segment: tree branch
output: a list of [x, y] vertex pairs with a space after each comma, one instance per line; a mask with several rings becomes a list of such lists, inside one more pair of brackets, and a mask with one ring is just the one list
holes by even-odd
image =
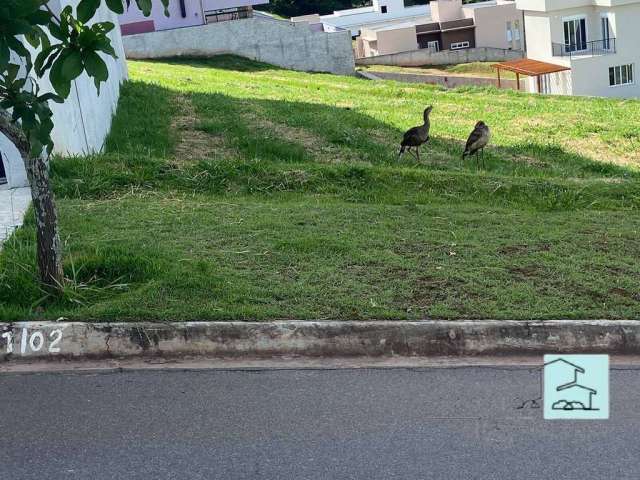
[[30, 147], [28, 139], [24, 134], [21, 128], [12, 122], [10, 114], [4, 110], [0, 109], [0, 133], [3, 133], [17, 148], [24, 159], [29, 158], [30, 151]]
[[54, 19], [60, 24], [60, 19], [51, 9], [48, 4], [45, 4], [45, 7]]

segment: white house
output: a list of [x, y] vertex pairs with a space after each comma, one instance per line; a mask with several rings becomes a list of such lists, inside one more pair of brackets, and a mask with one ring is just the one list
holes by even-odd
[[[637, 69], [640, 62], [640, 0], [516, 0], [517, 7], [524, 12], [525, 32], [528, 58], [567, 67], [567, 71], [545, 75], [540, 79], [541, 93], [614, 97], [640, 97], [640, 85], [637, 81]], [[530, 91], [537, 91], [536, 79], [531, 79]]]
[[309, 22], [311, 16], [293, 17], [290, 21], [297, 22], [302, 21], [310, 23], [322, 23], [324, 31], [330, 32], [341, 30], [350, 30], [353, 37], [360, 35], [362, 27], [379, 25], [391, 22], [401, 22], [423, 23], [430, 20], [431, 8], [427, 5], [405, 6], [404, 0], [373, 0], [370, 6], [345, 10], [336, 11], [332, 14], [319, 16], [314, 22]]
[[523, 20], [521, 11], [517, 9], [514, 0], [490, 0], [464, 5], [462, 0], [432, 0], [430, 4], [430, 17], [422, 17], [410, 21], [378, 23], [361, 27], [360, 33], [356, 45], [356, 53], [358, 57], [366, 57], [391, 54], [427, 48], [435, 51], [485, 47], [509, 50], [523, 50], [523, 45], [521, 31]]

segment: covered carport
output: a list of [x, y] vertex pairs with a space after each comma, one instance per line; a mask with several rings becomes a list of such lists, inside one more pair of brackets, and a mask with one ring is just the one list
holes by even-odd
[[492, 68], [497, 69], [498, 87], [501, 88], [501, 71], [504, 70], [512, 72], [516, 74], [517, 89], [520, 90], [520, 75], [532, 77], [536, 77], [537, 81], [537, 92], [541, 93], [542, 87], [541, 78], [545, 75], [571, 70], [569, 67], [525, 58], [499, 63], [493, 64]]

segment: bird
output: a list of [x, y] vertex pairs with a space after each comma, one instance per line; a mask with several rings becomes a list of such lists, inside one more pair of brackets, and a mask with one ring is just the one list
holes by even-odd
[[478, 121], [468, 139], [466, 145], [465, 150], [462, 156], [463, 160], [468, 156], [475, 154], [477, 165], [479, 164], [479, 154], [482, 153], [482, 165], [484, 169], [484, 149], [489, 143], [491, 135], [490, 129], [486, 123], [482, 121]]
[[418, 161], [420, 161], [419, 151], [419, 147], [427, 142], [430, 138], [429, 134], [430, 130], [430, 121], [429, 116], [433, 108], [431, 105], [424, 110], [423, 118], [424, 116], [424, 125], [413, 127], [406, 132], [401, 143], [401, 147], [398, 155], [398, 159], [406, 152], [411, 153], [411, 148], [415, 149]]

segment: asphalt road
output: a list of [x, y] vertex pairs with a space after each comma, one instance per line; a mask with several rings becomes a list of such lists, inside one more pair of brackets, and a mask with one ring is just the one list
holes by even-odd
[[539, 373], [535, 368], [501, 366], [398, 369], [223, 371], [155, 371], [120, 373], [0, 375], [0, 479], [92, 479], [188, 480], [193, 479], [386, 479], [636, 479], [640, 477], [640, 369], [621, 365], [611, 370], [611, 419], [607, 421], [543, 421], [541, 408], [532, 408], [530, 400], [540, 396]]

